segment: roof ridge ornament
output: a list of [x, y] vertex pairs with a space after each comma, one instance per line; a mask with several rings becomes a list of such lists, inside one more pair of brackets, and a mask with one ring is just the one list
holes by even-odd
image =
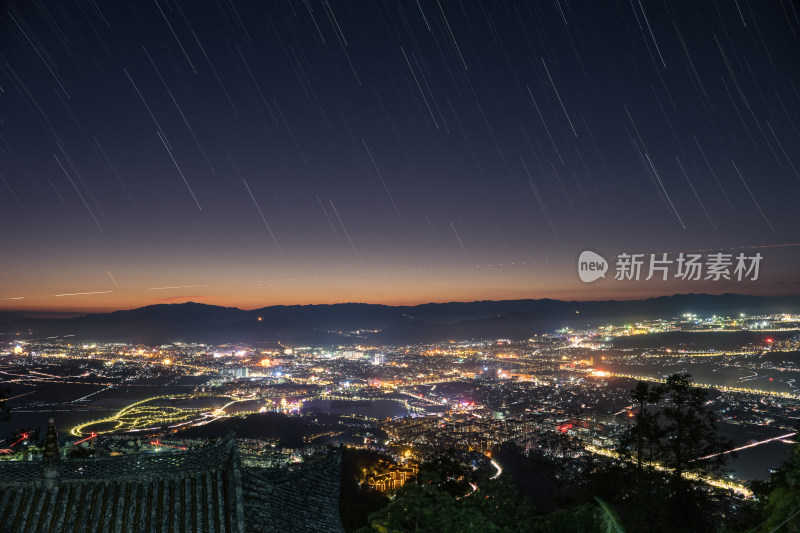
[[53, 418], [49, 418], [48, 427], [45, 437], [45, 440], [43, 454], [44, 459], [49, 460], [55, 460], [59, 459], [60, 453], [59, 455], [58, 437]]
[[45, 437], [43, 456], [44, 462], [42, 474], [43, 478], [42, 483], [43, 488], [47, 490], [52, 490], [58, 485], [59, 471], [56, 461], [60, 458], [57, 432], [54, 423], [54, 419], [50, 417], [47, 431]]

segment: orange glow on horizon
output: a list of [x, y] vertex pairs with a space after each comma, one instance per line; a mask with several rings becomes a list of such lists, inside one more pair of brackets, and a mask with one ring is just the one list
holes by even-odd
[[148, 305], [192, 302], [250, 310], [277, 305], [327, 305], [341, 303], [358, 303], [411, 306], [431, 303], [464, 302], [487, 300], [554, 299], [568, 301], [635, 300], [690, 292], [712, 294], [731, 292], [763, 296], [786, 295], [785, 285], [767, 284], [745, 288], [734, 283], [682, 284], [660, 284], [610, 281], [584, 285], [569, 269], [530, 268], [484, 269], [462, 267], [430, 271], [390, 270], [384, 266], [369, 266], [345, 272], [336, 264], [328, 274], [290, 270], [271, 277], [252, 271], [191, 271], [181, 278], [164, 276], [155, 282], [149, 272], [135, 270], [128, 273], [114, 272], [121, 289], [109, 291], [110, 281], [80, 278], [65, 278], [43, 285], [32, 277], [14, 285], [14, 294], [0, 294], [0, 311], [80, 314], [140, 308]]

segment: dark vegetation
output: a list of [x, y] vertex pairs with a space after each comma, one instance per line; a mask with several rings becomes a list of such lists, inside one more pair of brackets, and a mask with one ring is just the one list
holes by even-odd
[[384, 459], [384, 455], [375, 451], [350, 448], [342, 448], [342, 472], [341, 479], [339, 509], [342, 522], [345, 531], [353, 531], [368, 523], [369, 515], [382, 509], [390, 502], [387, 497], [381, 493], [359, 484], [357, 480], [363, 477], [361, 473], [369, 468], [374, 464]]

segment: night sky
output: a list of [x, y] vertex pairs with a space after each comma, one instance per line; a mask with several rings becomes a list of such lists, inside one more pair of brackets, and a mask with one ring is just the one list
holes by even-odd
[[[240, 307], [356, 301], [392, 304], [505, 298], [620, 299], [686, 292], [800, 294], [800, 208], [800, 4], [788, 0], [670, 1], [477, 1], [457, 0], [348, 1], [22, 0], [0, 4], [0, 310], [105, 310], [187, 300]], [[577, 255], [588, 247], [610, 258], [621, 252], [727, 251], [763, 254], [760, 279], [753, 281], [578, 281]]]

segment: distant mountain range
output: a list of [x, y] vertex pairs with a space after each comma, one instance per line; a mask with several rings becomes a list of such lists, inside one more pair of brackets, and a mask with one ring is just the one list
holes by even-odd
[[620, 301], [565, 301], [546, 299], [433, 303], [414, 306], [394, 306], [350, 303], [326, 305], [274, 306], [251, 310], [192, 303], [153, 305], [136, 309], [66, 318], [26, 318], [14, 313], [0, 313], [0, 340], [43, 338], [51, 336], [74, 335], [76, 340], [135, 342], [157, 344], [176, 341], [216, 343], [237, 342], [280, 342], [288, 346], [347, 344], [390, 344], [401, 345], [451, 340], [486, 339], [524, 339], [561, 328], [623, 323], [660, 317], [667, 318], [690, 312], [702, 315], [726, 315], [800, 312], [800, 297], [761, 297], [731, 294], [681, 294], [640, 300]]

